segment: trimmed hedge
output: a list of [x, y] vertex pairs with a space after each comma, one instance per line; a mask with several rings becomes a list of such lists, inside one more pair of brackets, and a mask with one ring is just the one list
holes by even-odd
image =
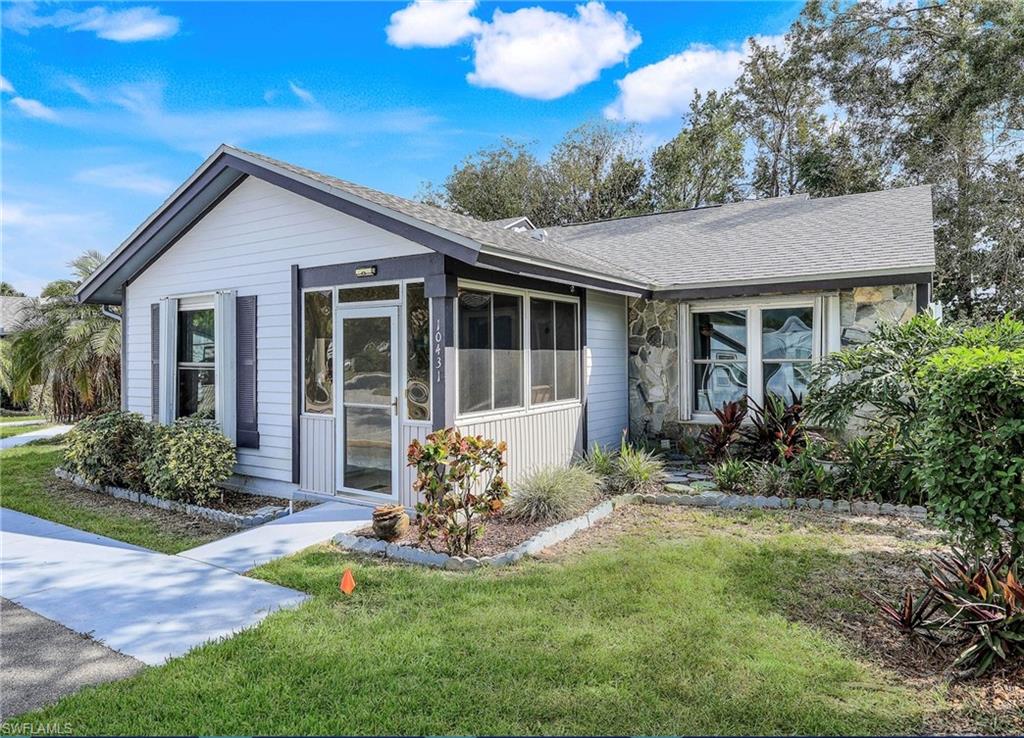
[[142, 468], [142, 460], [146, 455], [152, 434], [151, 427], [140, 414], [128, 412], [115, 411], [82, 419], [67, 435], [66, 464], [67, 468], [93, 484], [115, 486], [139, 489], [145, 487], [145, 479]]
[[209, 421], [193, 417], [186, 417], [177, 420], [170, 426], [154, 426], [151, 450], [143, 464], [147, 485], [154, 496], [200, 504], [220, 496], [219, 484], [231, 475], [236, 457], [234, 443]]
[[[995, 346], [950, 348], [938, 352], [919, 370], [923, 390], [919, 453], [922, 461], [917, 473], [928, 495], [930, 509], [960, 544], [976, 552], [999, 550], [1008, 535], [1014, 552], [1024, 552], [1024, 349], [1006, 350]], [[1000, 519], [1010, 526], [1008, 531], [1000, 530]]]

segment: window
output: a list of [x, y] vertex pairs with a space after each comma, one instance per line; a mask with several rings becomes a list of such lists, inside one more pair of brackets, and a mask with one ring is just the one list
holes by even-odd
[[304, 297], [304, 412], [312, 414], [333, 414], [333, 316], [331, 291], [305, 292]]
[[579, 398], [579, 349], [578, 306], [574, 303], [535, 298], [530, 299], [531, 381], [531, 404], [539, 404]]
[[747, 311], [721, 311], [717, 312], [698, 313], [693, 316], [693, 406], [696, 412], [711, 412], [725, 403], [742, 399], [747, 393]]
[[176, 417], [196, 416], [215, 420], [216, 411], [215, 392], [215, 369], [214, 310], [210, 308], [197, 310], [179, 310], [178, 315], [177, 338], [177, 380]]
[[460, 290], [458, 301], [458, 348], [459, 412], [462, 414], [522, 406], [522, 299], [517, 295], [495, 294], [471, 290]]
[[386, 285], [371, 285], [338, 289], [338, 299], [339, 303], [399, 300], [401, 287], [397, 284], [388, 284]]
[[794, 392], [800, 396], [805, 395], [810, 376], [813, 346], [813, 307], [806, 307], [765, 309], [761, 311], [763, 373], [764, 394], [774, 393], [788, 401]]
[[429, 301], [425, 296], [424, 285], [420, 283], [411, 283], [406, 286], [406, 387], [405, 392], [407, 417], [409, 420], [426, 421], [430, 420], [431, 414], [430, 400], [431, 396], [430, 366], [430, 318]]

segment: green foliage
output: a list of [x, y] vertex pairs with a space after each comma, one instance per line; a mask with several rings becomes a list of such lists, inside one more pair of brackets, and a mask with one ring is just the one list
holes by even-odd
[[67, 468], [93, 484], [118, 486], [136, 490], [146, 490], [146, 483], [142, 465], [150, 443], [151, 427], [138, 413], [116, 411], [84, 418], [67, 435], [65, 461]]
[[920, 432], [920, 476], [933, 512], [960, 543], [971, 550], [999, 550], [1004, 533], [998, 520], [1005, 521], [1014, 551], [1024, 551], [1024, 349], [1009, 351], [991, 346], [983, 348], [958, 347], [940, 351], [920, 370], [920, 379], [926, 389], [922, 404], [924, 418]]
[[45, 301], [33, 300], [20, 315], [20, 330], [2, 343], [10, 342], [10, 346], [4, 348], [0, 368], [0, 384], [18, 404], [29, 400], [34, 387], [42, 386], [42, 405], [58, 420], [74, 420], [93, 412], [117, 407], [120, 394], [121, 323], [104, 314], [100, 306], [81, 304], [73, 297], [74, 290], [103, 260], [98, 252], [90, 251], [71, 262], [75, 280], [61, 280], [44, 290]]
[[416, 469], [417, 477], [412, 488], [424, 498], [416, 507], [421, 541], [440, 537], [450, 555], [469, 555], [474, 541], [483, 534], [484, 528], [481, 518], [500, 509], [510, 489], [502, 476], [505, 465], [506, 444], [478, 436], [464, 436], [454, 427], [430, 433], [423, 444], [414, 438], [407, 451], [408, 465]]
[[801, 451], [787, 458], [783, 455], [780, 461], [786, 472], [789, 494], [799, 497], [831, 496], [835, 488], [836, 482], [834, 474], [822, 460], [828, 453], [827, 445], [811, 442]]
[[193, 417], [179, 418], [171, 425], [154, 425], [148, 454], [143, 463], [145, 478], [150, 491], [158, 497], [201, 504], [220, 496], [219, 484], [231, 475], [236, 458], [234, 443], [208, 421]]
[[750, 468], [746, 462], [735, 459], [727, 459], [711, 467], [711, 474], [719, 489], [726, 491], [740, 491], [748, 484], [751, 476]]
[[749, 462], [750, 479], [748, 483], [748, 487], [751, 494], [766, 496], [782, 496], [786, 495], [790, 481], [788, 472], [784, 467], [777, 464], [762, 462]]
[[554, 522], [564, 520], [584, 512], [594, 501], [598, 493], [600, 480], [595, 473], [581, 465], [575, 464], [568, 466], [551, 466], [540, 469], [528, 475], [510, 497], [504, 514], [512, 519], [527, 522]]
[[603, 479], [608, 479], [614, 476], [617, 469], [617, 453], [613, 450], [604, 448], [595, 442], [585, 457], [583, 463], [589, 470]]
[[878, 431], [865, 435], [855, 437], [838, 449], [835, 461], [835, 491], [849, 500], [858, 499], [872, 500], [881, 503], [924, 505], [924, 493], [916, 474], [916, 465], [897, 434], [890, 431]]
[[664, 462], [655, 452], [629, 444], [623, 439], [617, 459], [614, 486], [624, 493], [650, 493], [661, 487], [661, 482], [664, 472]]

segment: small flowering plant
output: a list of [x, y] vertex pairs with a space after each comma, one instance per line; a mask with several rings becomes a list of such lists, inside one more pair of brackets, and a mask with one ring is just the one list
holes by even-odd
[[507, 444], [478, 436], [464, 436], [456, 428], [447, 428], [429, 434], [423, 444], [414, 439], [408, 449], [408, 465], [416, 468], [417, 476], [412, 488], [423, 498], [417, 505], [420, 542], [440, 539], [450, 555], [468, 555], [473, 543], [484, 531], [483, 519], [501, 509], [510, 489], [502, 476], [506, 464], [504, 457]]

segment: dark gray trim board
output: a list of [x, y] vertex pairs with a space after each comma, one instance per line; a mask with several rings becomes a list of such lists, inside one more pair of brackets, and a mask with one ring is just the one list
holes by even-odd
[[[121, 346], [120, 355], [121, 359], [120, 370], [120, 405], [122, 411], [128, 411], [127, 397], [128, 377], [127, 347], [128, 341], [128, 319], [127, 300], [123, 304], [121, 314]], [[122, 294], [125, 294], [126, 290], [122, 286]]]
[[[536, 278], [554, 281], [563, 285], [590, 288], [634, 296], [646, 296], [650, 291], [644, 288], [624, 285], [609, 279], [604, 279], [576, 274], [570, 271], [539, 265], [525, 263], [514, 259], [487, 253], [481, 253], [477, 261], [479, 265], [507, 274], [527, 278]], [[518, 286], [514, 281], [503, 282], [509, 286]]]
[[299, 285], [299, 266], [293, 264], [290, 269], [290, 277], [292, 301], [291, 329], [291, 344], [292, 360], [291, 364], [292, 386], [292, 482], [296, 484], [300, 483], [300, 414], [302, 410], [303, 396], [302, 379], [302, 337], [303, 333], [302, 312], [302, 295]]
[[658, 290], [651, 293], [651, 299], [666, 300], [684, 300], [755, 296], [771, 294], [837, 289], [847, 289], [857, 287], [902, 284], [916, 284], [931, 280], [931, 272], [912, 273], [844, 278], [840, 277], [818, 280], [701, 288]]
[[[444, 256], [435, 253], [409, 256], [383, 258], [379, 259], [299, 269], [298, 284], [300, 289], [411, 279], [424, 278], [428, 276], [442, 275], [444, 268]], [[376, 274], [368, 277], [356, 277], [355, 270], [363, 267], [376, 267]]]

